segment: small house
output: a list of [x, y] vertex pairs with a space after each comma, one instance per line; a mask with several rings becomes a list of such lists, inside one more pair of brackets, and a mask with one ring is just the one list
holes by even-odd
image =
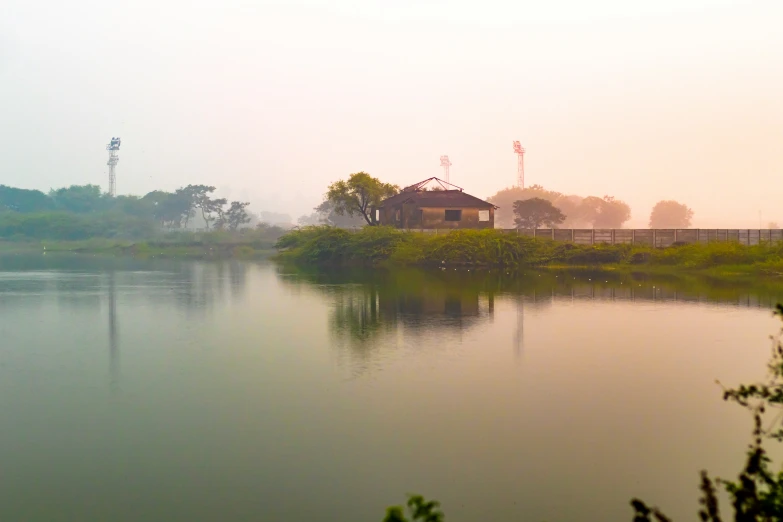
[[375, 209], [375, 219], [378, 224], [406, 229], [475, 229], [494, 228], [494, 214], [497, 207], [483, 200], [465, 193], [462, 189], [436, 178], [431, 178], [414, 185], [404, 188], [400, 193], [385, 200]]

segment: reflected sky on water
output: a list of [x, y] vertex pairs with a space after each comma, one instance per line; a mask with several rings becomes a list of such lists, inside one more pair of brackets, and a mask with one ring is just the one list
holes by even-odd
[[272, 265], [237, 262], [212, 263], [48, 255], [44, 256], [0, 256], [0, 409], [4, 414], [0, 458], [4, 464], [0, 494], [0, 520], [52, 521], [65, 520], [303, 520], [350, 521], [382, 520], [384, 508], [414, 491], [442, 500], [449, 520], [630, 520], [629, 498], [640, 495], [682, 521], [695, 515], [699, 469], [734, 476], [751, 428], [745, 413], [722, 402], [715, 378], [730, 384], [759, 378], [777, 322], [769, 311], [781, 293], [775, 284], [728, 284], [694, 278], [651, 278], [647, 276], [550, 273], [507, 274], [460, 271], [305, 271]]

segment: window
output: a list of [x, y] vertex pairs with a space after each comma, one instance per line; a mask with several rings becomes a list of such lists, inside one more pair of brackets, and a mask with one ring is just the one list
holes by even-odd
[[380, 221], [380, 210], [378, 209], [376, 209], [375, 214], [375, 221], [378, 222]]
[[488, 222], [490, 218], [490, 211], [488, 210], [479, 210], [478, 214], [478, 218], [480, 222]]
[[445, 210], [445, 221], [461, 221], [461, 215], [462, 211], [460, 210]]

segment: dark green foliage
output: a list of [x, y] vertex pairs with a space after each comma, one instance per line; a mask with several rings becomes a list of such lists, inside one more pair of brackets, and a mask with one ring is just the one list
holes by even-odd
[[151, 220], [113, 213], [90, 215], [85, 215], [61, 212], [31, 214], [11, 213], [0, 215], [0, 238], [78, 240], [96, 237], [138, 238], [148, 237], [154, 234], [154, 224]]
[[537, 239], [500, 230], [460, 230], [436, 234], [402, 231], [388, 227], [368, 227], [352, 232], [327, 226], [299, 228], [283, 236], [278, 244], [283, 259], [329, 265], [369, 265], [386, 264], [404, 266], [443, 266], [509, 267], [553, 265], [577, 265], [582, 266], [616, 264], [622, 265], [671, 266], [700, 269], [726, 265], [751, 267], [759, 272], [776, 273], [783, 272], [783, 244], [764, 244], [753, 246], [745, 246], [735, 243], [692, 244], [669, 248], [623, 245], [600, 245], [588, 246]]
[[325, 197], [337, 215], [359, 216], [363, 218], [368, 225], [375, 225], [374, 219], [371, 213], [373, 208], [378, 206], [383, 200], [398, 193], [400, 188], [392, 184], [384, 183], [365, 172], [357, 172], [349, 176], [348, 180], [341, 180], [331, 184]]
[[149, 238], [171, 230], [186, 227], [190, 218], [199, 210], [208, 228], [213, 221], [218, 228], [236, 231], [251, 220], [245, 210], [249, 203], [233, 202], [226, 211], [227, 200], [210, 198], [215, 187], [203, 185], [189, 185], [174, 192], [154, 191], [142, 197], [126, 195], [114, 197], [102, 193], [97, 185], [72, 186], [49, 191], [48, 195], [35, 191], [12, 188], [0, 185], [0, 238], [17, 240], [38, 239], [80, 240], [90, 238]]
[[562, 212], [549, 201], [545, 199], [536, 197], [528, 199], [516, 201], [513, 205], [513, 210], [515, 217], [514, 221], [517, 228], [530, 229], [537, 229], [545, 226], [552, 228], [564, 222], [566, 217]]
[[147, 194], [141, 199], [147, 204], [154, 219], [163, 226], [169, 228], [179, 228], [187, 223], [187, 221], [193, 214], [193, 205], [191, 196], [180, 189], [174, 193], [170, 193], [162, 191], [154, 191]]
[[404, 510], [401, 506], [388, 507], [384, 522], [443, 522], [444, 518], [443, 513], [439, 510], [440, 504], [436, 501], [426, 501], [421, 495], [409, 495], [409, 499], [407, 505], [412, 518], [409, 519], [405, 517]]
[[110, 207], [112, 202], [110, 197], [102, 194], [99, 186], [95, 185], [73, 185], [69, 187], [49, 191], [49, 197], [54, 201], [55, 207], [59, 210], [76, 213], [88, 213], [106, 210]]
[[43, 193], [37, 190], [27, 190], [0, 185], [0, 211], [4, 211], [25, 212], [23, 213], [49, 211], [54, 209], [54, 201]]

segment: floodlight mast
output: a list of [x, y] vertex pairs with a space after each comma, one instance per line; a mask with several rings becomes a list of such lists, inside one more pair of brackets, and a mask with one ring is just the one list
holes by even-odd
[[518, 187], [524, 189], [525, 182], [524, 159], [525, 149], [521, 145], [519, 141], [513, 141], [513, 148], [514, 152], [518, 157], [517, 182]]
[[448, 184], [450, 181], [449, 167], [452, 165], [447, 155], [442, 155], [440, 158], [440, 166], [443, 167], [444, 173], [444, 179]]
[[108, 194], [113, 197], [116, 196], [116, 166], [119, 160], [118, 153], [121, 143], [121, 139], [118, 137], [112, 137], [110, 143], [106, 146], [106, 150], [109, 151], [109, 158], [107, 164], [109, 167], [109, 171]]

